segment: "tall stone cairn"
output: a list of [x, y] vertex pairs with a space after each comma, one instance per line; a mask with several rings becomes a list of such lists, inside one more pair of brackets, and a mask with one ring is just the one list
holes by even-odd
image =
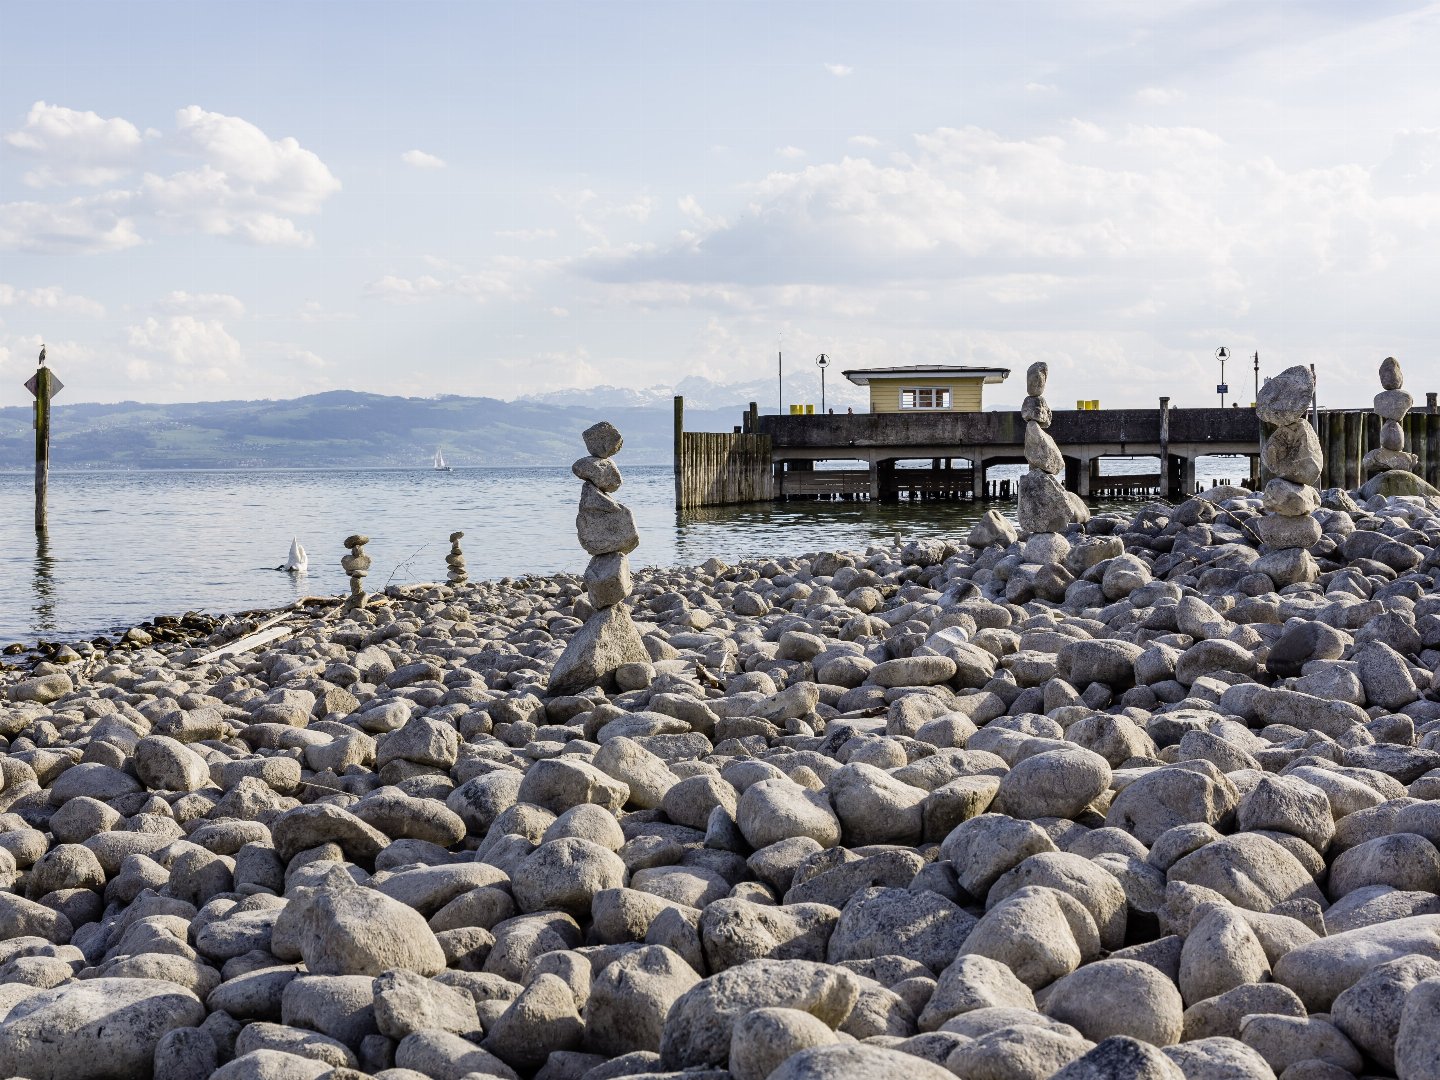
[[1262, 449], [1261, 464], [1272, 476], [1263, 493], [1263, 505], [1267, 512], [1258, 525], [1259, 538], [1269, 550], [1254, 565], [1254, 570], [1269, 576], [1278, 588], [1294, 583], [1315, 581], [1320, 569], [1308, 551], [1320, 538], [1322, 529], [1313, 514], [1319, 505], [1319, 494], [1315, 488], [1322, 471], [1323, 459], [1318, 437], [1306, 418], [1314, 393], [1314, 377], [1306, 366], [1294, 366], [1269, 379], [1260, 390], [1256, 411], [1263, 424], [1272, 427]]
[[364, 547], [370, 541], [366, 535], [354, 534], [345, 539], [343, 543], [350, 553], [340, 559], [342, 568], [349, 578], [350, 586], [350, 594], [345, 603], [345, 609], [362, 609], [366, 607], [367, 597], [364, 588], [364, 580], [371, 565], [371, 558], [364, 553]]
[[1022, 404], [1022, 417], [1025, 422], [1024, 453], [1029, 469], [1019, 480], [1018, 503], [1018, 518], [1021, 529], [1031, 534], [1060, 533], [1076, 518], [1075, 509], [1063, 484], [1064, 460], [1058, 447], [1047, 431], [1052, 421], [1052, 411], [1043, 397], [1048, 376], [1048, 364], [1037, 362], [1028, 368], [1026, 376], [1027, 396]]
[[1412, 396], [1403, 389], [1403, 373], [1397, 359], [1388, 356], [1380, 365], [1379, 372], [1382, 390], [1374, 399], [1374, 410], [1382, 419], [1379, 447], [1368, 452], [1362, 462], [1367, 477], [1390, 470], [1413, 472], [1418, 460], [1417, 456], [1405, 451], [1405, 436], [1402, 423], [1413, 403]]
[[447, 583], [453, 586], [464, 584], [468, 579], [464, 555], [459, 542], [464, 536], [463, 531], [455, 531], [449, 537], [451, 546], [445, 560], [448, 568]]
[[588, 428], [582, 435], [588, 454], [574, 463], [571, 471], [583, 482], [576, 523], [579, 544], [592, 556], [583, 577], [589, 603], [594, 610], [571, 639], [552, 670], [548, 686], [550, 694], [574, 693], [592, 686], [613, 684], [615, 670], [625, 663], [649, 662], [649, 654], [623, 602], [630, 594], [632, 582], [627, 555], [638, 546], [639, 538], [632, 512], [611, 495], [622, 486], [621, 474], [612, 459], [624, 444], [620, 432], [606, 421]]

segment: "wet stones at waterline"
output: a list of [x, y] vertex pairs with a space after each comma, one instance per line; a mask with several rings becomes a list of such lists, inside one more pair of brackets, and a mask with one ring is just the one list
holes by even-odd
[[451, 547], [446, 559], [446, 563], [448, 568], [447, 581], [450, 585], [459, 585], [465, 583], [468, 579], [464, 555], [459, 542], [464, 536], [463, 531], [457, 531], [449, 535]]
[[364, 588], [364, 581], [371, 564], [371, 558], [364, 553], [364, 547], [369, 541], [369, 537], [361, 534], [352, 534], [343, 541], [349, 553], [341, 559], [342, 568], [349, 578], [350, 586], [350, 594], [346, 602], [347, 608], [365, 608], [367, 600]]
[[627, 554], [638, 546], [639, 538], [632, 512], [612, 495], [623, 484], [620, 472], [611, 459], [624, 445], [620, 432], [606, 421], [588, 428], [582, 435], [589, 455], [575, 462], [571, 470], [583, 483], [576, 523], [579, 544], [592, 556], [585, 573], [584, 583], [592, 613], [571, 639], [550, 675], [549, 688], [552, 693], [572, 693], [594, 686], [612, 685], [616, 670], [626, 664], [649, 663], [649, 655], [623, 603], [633, 587]]
[[1270, 577], [1277, 587], [1316, 580], [1318, 567], [1308, 550], [1321, 539], [1322, 529], [1313, 512], [1319, 507], [1319, 494], [1313, 486], [1320, 478], [1323, 461], [1318, 438], [1305, 416], [1314, 397], [1314, 377], [1307, 367], [1297, 365], [1266, 381], [1257, 399], [1257, 414], [1264, 424], [1272, 426], [1262, 450], [1262, 463], [1272, 476], [1264, 491], [1262, 504], [1266, 514], [1254, 525], [1261, 541], [1269, 550], [1255, 563], [1254, 570]]

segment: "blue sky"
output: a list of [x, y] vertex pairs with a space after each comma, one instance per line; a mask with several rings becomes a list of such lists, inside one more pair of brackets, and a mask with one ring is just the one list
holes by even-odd
[[1112, 405], [1214, 402], [1215, 346], [1262, 354], [1262, 371], [1315, 362], [1324, 404], [1361, 404], [1375, 391], [1377, 361], [1398, 355], [1417, 395], [1435, 385], [1437, 243], [1440, 226], [1440, 7], [1426, 3], [1107, 2], [550, 2], [0, 3], [0, 404], [16, 404], [42, 339], [73, 400], [273, 398], [341, 387], [402, 394], [485, 393], [506, 397], [600, 384], [646, 387], [696, 375], [726, 383], [768, 378], [780, 337], [797, 370], [822, 349], [841, 367], [920, 362], [1051, 365], [1052, 400], [1094, 397]]

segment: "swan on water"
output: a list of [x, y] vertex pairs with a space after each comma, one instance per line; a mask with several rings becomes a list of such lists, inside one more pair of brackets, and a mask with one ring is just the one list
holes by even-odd
[[306, 551], [296, 538], [292, 538], [292, 542], [287, 559], [283, 567], [284, 570], [293, 573], [303, 573], [307, 571], [308, 561]]

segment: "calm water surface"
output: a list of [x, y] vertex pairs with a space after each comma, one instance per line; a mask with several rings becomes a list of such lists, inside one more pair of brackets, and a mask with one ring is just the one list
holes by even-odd
[[[189, 610], [221, 613], [285, 605], [301, 595], [342, 593], [349, 587], [339, 565], [344, 537], [357, 530], [371, 537], [372, 570], [366, 584], [377, 591], [388, 582], [443, 581], [449, 532], [462, 529], [469, 572], [476, 579], [583, 569], [587, 558], [575, 540], [574, 521], [579, 484], [567, 468], [460, 469], [444, 474], [432, 470], [52, 472], [48, 534], [38, 540], [33, 529], [32, 476], [0, 473], [0, 641], [78, 638]], [[953, 534], [967, 529], [987, 507], [980, 503], [875, 504], [801, 502], [707, 509], [677, 521], [670, 467], [631, 467], [619, 496], [636, 514], [642, 540], [632, 559], [638, 565], [664, 566], [854, 547], [887, 538]], [[298, 577], [270, 570], [284, 559], [294, 536], [309, 554], [309, 572]], [[1201, 459], [1201, 477], [1242, 475], [1233, 459]], [[1132, 471], [1153, 472], [1156, 464], [1140, 459]], [[1013, 502], [996, 507], [1013, 514]]]

